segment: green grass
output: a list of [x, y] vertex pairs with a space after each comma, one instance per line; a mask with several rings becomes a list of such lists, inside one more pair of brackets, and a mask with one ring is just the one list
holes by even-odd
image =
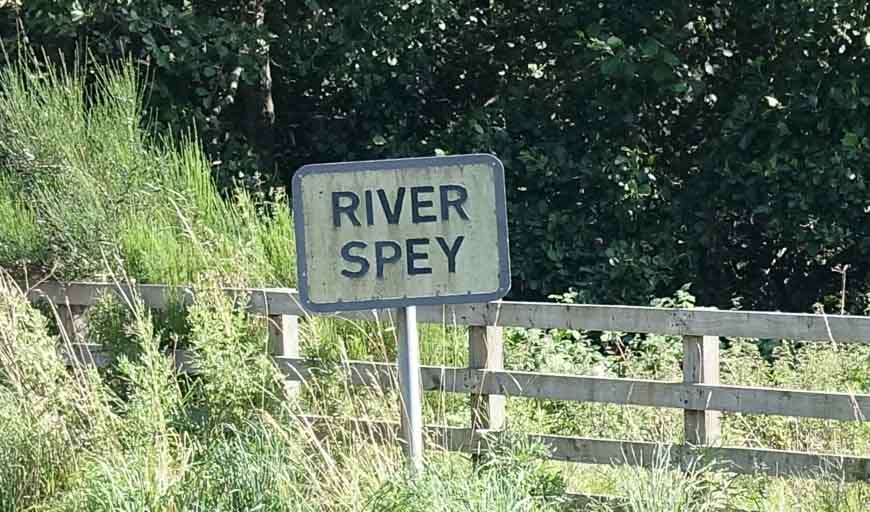
[[254, 285], [292, 286], [296, 280], [292, 224], [287, 199], [279, 190], [258, 201], [241, 190], [225, 201], [218, 194], [211, 178], [210, 165], [194, 137], [177, 141], [150, 134], [141, 128], [144, 95], [132, 64], [105, 65], [89, 83], [78, 70], [40, 67], [23, 59], [0, 70], [0, 264], [18, 274], [43, 275], [49, 273], [64, 279], [106, 278], [107, 272], [122, 269], [139, 282], [192, 283], [205, 274], [218, 274], [225, 281]]

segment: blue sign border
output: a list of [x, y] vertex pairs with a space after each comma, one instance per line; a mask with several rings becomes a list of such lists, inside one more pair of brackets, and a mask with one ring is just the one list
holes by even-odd
[[[306, 165], [297, 170], [292, 179], [292, 197], [297, 260], [299, 297], [304, 307], [312, 312], [330, 312], [394, 308], [398, 307], [488, 302], [500, 299], [510, 290], [511, 282], [504, 174], [503, 164], [497, 157], [487, 154], [468, 154], [462, 155], [360, 161]], [[408, 297], [345, 302], [315, 303], [310, 300], [305, 246], [304, 213], [302, 205], [302, 177], [312, 174], [369, 171], [374, 172], [395, 169], [407, 169], [480, 164], [490, 165], [493, 169], [496, 204], [499, 286], [495, 292], [423, 297]]]

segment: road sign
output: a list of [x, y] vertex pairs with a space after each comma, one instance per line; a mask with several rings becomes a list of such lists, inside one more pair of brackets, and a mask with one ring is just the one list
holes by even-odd
[[300, 299], [309, 310], [320, 312], [398, 307], [414, 305], [495, 301], [506, 294], [510, 286], [508, 240], [503, 165], [491, 155], [475, 154], [454, 156], [306, 165], [295, 173], [292, 184]]
[[412, 474], [419, 475], [423, 468], [422, 399], [416, 320], [416, 305], [491, 301], [503, 297], [510, 287], [509, 257], [503, 165], [496, 157], [481, 154], [456, 156], [308, 165], [295, 172], [292, 184], [300, 299], [305, 307], [317, 312], [398, 307], [396, 323], [402, 428]]

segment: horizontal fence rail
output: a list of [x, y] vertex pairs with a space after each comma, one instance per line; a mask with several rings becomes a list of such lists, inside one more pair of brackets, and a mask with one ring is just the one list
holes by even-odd
[[[568, 329], [673, 335], [711, 336], [870, 343], [870, 317], [769, 312], [758, 312], [705, 309], [675, 309], [632, 306], [590, 305], [500, 301], [484, 304], [418, 307], [418, 322], [478, 326], [491, 326]], [[46, 299], [56, 304], [68, 304], [72, 306], [90, 306], [105, 294], [131, 294], [131, 287], [112, 284], [84, 283], [59, 284], [54, 282], [41, 284], [27, 292], [32, 300]], [[226, 293], [246, 299], [245, 307], [255, 314], [306, 316], [313, 315], [300, 305], [296, 290], [282, 288], [237, 289], [225, 288]], [[134, 290], [147, 306], [160, 309], [174, 303], [189, 304], [195, 295], [193, 288], [158, 285], [137, 285]], [[380, 321], [390, 318], [390, 311], [360, 311], [329, 315], [345, 319]]]
[[[421, 365], [421, 377], [423, 390], [464, 394], [501, 395], [513, 397], [696, 410], [703, 409], [730, 412], [853, 421], [866, 421], [865, 413], [870, 411], [870, 395], [719, 385], [700, 385], [637, 379], [580, 376], [503, 370], [491, 370]], [[397, 389], [396, 364], [364, 361], [344, 361], [338, 369], [348, 373], [348, 380], [352, 385], [373, 387], [385, 390]], [[318, 362], [301, 358], [275, 357], [274, 362], [289, 381], [313, 381], [312, 368], [325, 369]], [[95, 346], [76, 345], [75, 360], [103, 367], [110, 364], [110, 358]], [[193, 357], [185, 351], [178, 351], [174, 354], [177, 369], [184, 373], [197, 373]]]
[[[659, 464], [663, 450], [671, 453], [669, 459], [674, 468], [681, 468], [689, 460], [715, 460], [723, 470], [738, 474], [762, 473], [774, 476], [804, 475], [813, 470], [838, 475], [849, 481], [870, 479], [870, 458], [833, 455], [822, 455], [791, 451], [750, 448], [716, 448], [681, 445], [665, 445], [654, 443], [539, 434], [526, 434], [529, 440], [547, 447], [551, 460], [588, 464], [632, 465], [651, 468]], [[473, 454], [485, 452], [487, 444], [495, 440], [503, 432], [474, 430], [469, 428], [437, 426], [426, 427], [426, 438], [436, 448]], [[367, 436], [377, 442], [393, 442], [401, 437], [399, 423], [351, 418], [307, 417], [315, 429], [330, 429], [341, 428]]]
[[[477, 455], [486, 451], [489, 444], [503, 434], [505, 397], [511, 397], [683, 409], [687, 444], [667, 446], [649, 442], [572, 437], [547, 434], [519, 434], [548, 447], [550, 459], [588, 464], [627, 464], [650, 467], [657, 463], [660, 450], [669, 449], [670, 459], [676, 468], [697, 457], [712, 458], [724, 470], [739, 474], [760, 473], [779, 476], [833, 474], [847, 480], [870, 480], [870, 457], [719, 446], [721, 412], [814, 418], [844, 421], [865, 421], [870, 413], [870, 395], [725, 385], [719, 382], [718, 336], [868, 343], [870, 339], [870, 317], [641, 307], [512, 302], [418, 308], [418, 322], [469, 326], [469, 368], [422, 366], [421, 379], [424, 390], [466, 394], [472, 397], [471, 428], [430, 426], [427, 433], [432, 446]], [[503, 369], [502, 326], [652, 333], [683, 337], [684, 382], [536, 373]], [[299, 357], [297, 318], [311, 315], [300, 306], [294, 289], [220, 289], [236, 298], [239, 306], [253, 313], [268, 316], [270, 344], [276, 365], [285, 375], [290, 390], [316, 381], [315, 369], [344, 372], [350, 384], [392, 390], [397, 384], [395, 364], [363, 361], [345, 361], [333, 365]], [[106, 294], [137, 295], [147, 307], [162, 309], [172, 304], [189, 305], [197, 292], [191, 288], [141, 284], [133, 288], [110, 284], [46, 282], [27, 291], [30, 300], [51, 302], [70, 312], [60, 320], [74, 327], [74, 316]], [[401, 438], [399, 424], [375, 420], [310, 417], [312, 428], [343, 426], [379, 442], [393, 443]], [[97, 346], [76, 344], [70, 358], [79, 363], [105, 365], [111, 361]], [[391, 321], [391, 311], [368, 311], [328, 315], [351, 320]], [[196, 360], [181, 350], [173, 354], [179, 372], [196, 373]]]
[[[485, 370], [432, 366], [421, 366], [423, 390], [470, 394], [499, 395], [565, 401], [590, 402], [696, 410], [703, 409], [731, 412], [854, 421], [865, 421], [864, 411], [870, 412], [870, 395], [806, 391], [719, 385], [703, 385], [635, 379], [578, 376], [502, 370]], [[396, 379], [395, 364], [351, 361], [340, 364], [349, 371], [351, 382], [356, 385], [375, 386], [385, 389], [394, 388]], [[297, 358], [276, 358], [276, 362], [290, 379], [308, 380], [312, 362]]]

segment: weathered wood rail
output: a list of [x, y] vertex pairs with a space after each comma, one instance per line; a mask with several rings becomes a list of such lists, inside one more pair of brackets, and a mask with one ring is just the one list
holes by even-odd
[[[870, 480], [870, 457], [721, 446], [720, 412], [791, 416], [846, 421], [865, 421], [870, 413], [870, 395], [722, 385], [719, 381], [718, 337], [745, 337], [827, 342], [870, 343], [870, 317], [759, 312], [513, 302], [418, 308], [418, 322], [469, 326], [469, 368], [424, 366], [421, 371], [423, 389], [472, 395], [471, 418], [468, 428], [430, 426], [430, 439], [446, 449], [473, 453], [486, 449], [487, 435], [496, 435], [504, 426], [506, 396], [684, 409], [685, 445], [669, 446], [675, 465], [700, 454], [713, 457], [734, 473], [763, 473], [780, 476], [835, 472], [847, 480]], [[684, 343], [683, 382], [673, 382], [521, 372], [503, 369], [502, 327], [558, 328], [680, 335]], [[271, 317], [269, 333], [275, 360], [293, 386], [312, 377], [307, 361], [299, 357], [297, 319], [311, 315], [299, 305], [294, 289], [224, 289], [250, 312]], [[530, 438], [549, 447], [550, 459], [582, 463], [650, 465], [655, 461], [654, 452], [662, 447], [654, 443], [531, 434]], [[46, 300], [58, 305], [66, 315], [75, 315], [107, 293], [129, 295], [130, 287], [89, 283], [43, 283], [27, 292], [32, 301]], [[351, 384], [387, 388], [395, 386], [395, 364], [351, 361], [344, 363]], [[189, 303], [196, 294], [191, 288], [141, 285], [134, 290], [147, 306], [159, 309], [171, 304]], [[352, 425], [397, 437], [398, 424], [367, 420], [347, 419]], [[358, 320], [384, 321], [390, 319], [390, 311], [348, 312], [335, 317]]]

